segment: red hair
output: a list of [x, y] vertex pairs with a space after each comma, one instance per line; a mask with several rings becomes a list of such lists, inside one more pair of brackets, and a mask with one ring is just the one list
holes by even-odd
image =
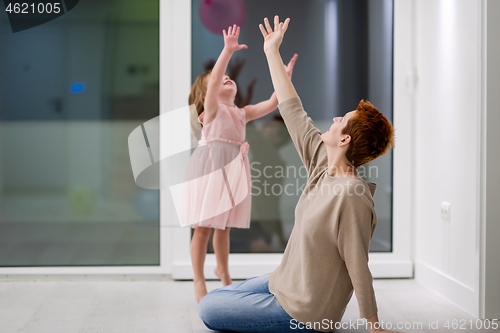
[[394, 148], [395, 144], [395, 138], [394, 129], [391, 122], [368, 101], [361, 100], [353, 116], [351, 117], [342, 131], [342, 134], [347, 134], [351, 136], [351, 140], [348, 148], [346, 154], [347, 159], [356, 167], [371, 161], [384, 154], [390, 149]]

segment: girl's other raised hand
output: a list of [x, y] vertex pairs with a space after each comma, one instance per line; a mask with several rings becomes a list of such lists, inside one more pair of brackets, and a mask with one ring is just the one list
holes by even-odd
[[238, 44], [238, 39], [240, 31], [240, 27], [235, 24], [231, 27], [229, 27], [227, 32], [226, 34], [226, 30], [223, 30], [223, 33], [225, 46], [224, 46], [228, 51], [233, 52], [243, 49], [248, 49], [247, 45], [243, 44]]
[[295, 63], [298, 56], [298, 54], [294, 54], [294, 55], [289, 62], [288, 65], [285, 66], [286, 70], [287, 73], [290, 79], [291, 79], [294, 66]]

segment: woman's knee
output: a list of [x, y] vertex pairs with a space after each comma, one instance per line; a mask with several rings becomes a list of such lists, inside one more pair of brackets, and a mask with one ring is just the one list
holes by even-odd
[[218, 318], [221, 313], [221, 311], [217, 309], [217, 302], [212, 301], [213, 296], [213, 292], [209, 293], [200, 299], [199, 304], [199, 316], [208, 328], [214, 330], [216, 329], [214, 322], [218, 321]]

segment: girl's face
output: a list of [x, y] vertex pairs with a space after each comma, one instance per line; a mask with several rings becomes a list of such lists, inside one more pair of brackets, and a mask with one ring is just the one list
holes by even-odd
[[[219, 92], [219, 98], [224, 99], [230, 98], [234, 98], [236, 95], [237, 91], [237, 87], [236, 83], [232, 80], [230, 78], [228, 75], [224, 75]], [[204, 82], [208, 82], [209, 78], [211, 74], [210, 74], [206, 76], [206, 81]]]
[[345, 114], [343, 117], [337, 117], [333, 118], [333, 123], [330, 128], [330, 129], [320, 135], [322, 139], [325, 144], [331, 146], [338, 146], [347, 135], [342, 133], [342, 131], [351, 117], [354, 116], [355, 110]]
[[229, 93], [234, 91], [234, 95], [236, 95], [237, 89], [236, 83], [232, 80], [230, 78], [228, 75], [225, 75], [223, 79], [221, 91], [226, 91]]

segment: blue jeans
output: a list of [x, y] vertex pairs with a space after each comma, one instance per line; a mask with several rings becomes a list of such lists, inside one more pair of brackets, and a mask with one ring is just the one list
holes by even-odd
[[223, 331], [252, 332], [318, 332], [310, 328], [307, 328], [291, 317], [281, 306], [278, 301], [268, 288], [268, 283], [269, 273], [264, 275], [253, 277], [243, 281], [236, 282], [224, 287], [213, 290], [202, 298], [199, 303], [199, 315], [208, 329]]

